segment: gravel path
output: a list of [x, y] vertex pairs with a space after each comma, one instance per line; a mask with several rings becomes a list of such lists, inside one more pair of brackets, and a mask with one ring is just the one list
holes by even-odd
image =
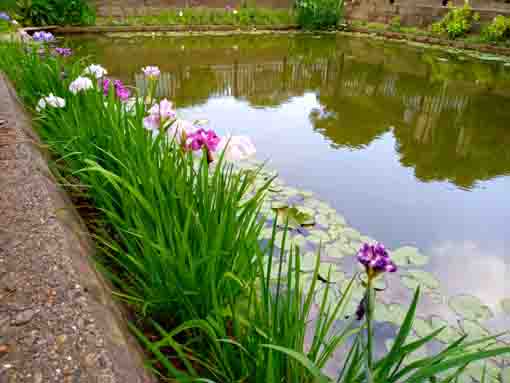
[[129, 335], [120, 311], [113, 302], [104, 282], [91, 267], [92, 248], [86, 238], [83, 226], [63, 193], [59, 191], [49, 173], [45, 160], [35, 145], [37, 138], [31, 130], [30, 119], [15, 99], [14, 93], [0, 73], [0, 383], [23, 382], [37, 383], [54, 382], [76, 383], [81, 382], [107, 383], [154, 382], [143, 368], [141, 353], [135, 340]]

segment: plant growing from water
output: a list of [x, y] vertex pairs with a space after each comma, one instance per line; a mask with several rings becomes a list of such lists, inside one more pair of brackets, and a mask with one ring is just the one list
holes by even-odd
[[[494, 335], [474, 341], [461, 336], [435, 354], [410, 361], [409, 357], [441, 335], [443, 327], [414, 340], [411, 336], [420, 290], [416, 290], [413, 301], [387, 354], [378, 359], [374, 355], [374, 335], [375, 283], [382, 273], [397, 270], [384, 246], [365, 244], [359, 251], [358, 260], [364, 267], [366, 286], [357, 318], [365, 314], [364, 323], [346, 314], [356, 276], [347, 285], [338, 297], [331, 297], [329, 282], [319, 291], [320, 252], [315, 256], [312, 277], [303, 275], [302, 264], [306, 259], [297, 247], [287, 244], [288, 222], [280, 237], [276, 233], [278, 224], [275, 220], [269, 242], [260, 243], [263, 221], [260, 214], [264, 196], [272, 178], [255, 187], [258, 172], [243, 171], [225, 161], [228, 145], [210, 161], [209, 154], [222, 147], [214, 136], [196, 126], [180, 125], [170, 101], [141, 97], [133, 89], [134, 97], [129, 103], [117, 94], [115, 86], [104, 87], [106, 70], [99, 66], [84, 67], [83, 62], [55, 55], [39, 55], [36, 49], [12, 45], [0, 45], [0, 66], [16, 84], [28, 107], [39, 107], [37, 125], [42, 137], [57, 157], [62, 178], [74, 190], [80, 190], [97, 210], [94, 236], [101, 252], [100, 267], [110, 277], [117, 289], [115, 294], [129, 305], [137, 315], [133, 330], [150, 352], [154, 372], [179, 381], [254, 382], [427, 382], [434, 381], [453, 382], [470, 363], [509, 353], [510, 347], [493, 347]], [[337, 350], [344, 350], [345, 355], [335, 378], [326, 376], [324, 369]], [[421, 258], [408, 249], [401, 257], [405, 261]], [[330, 270], [321, 277], [330, 282], [332, 274]]]

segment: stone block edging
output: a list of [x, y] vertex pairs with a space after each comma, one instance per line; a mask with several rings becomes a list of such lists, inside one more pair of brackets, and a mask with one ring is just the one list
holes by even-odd
[[31, 116], [24, 110], [7, 78], [0, 71], [0, 225], [0, 343], [6, 352], [0, 353], [0, 381], [23, 383], [64, 382], [99, 383], [156, 383], [156, 379], [145, 369], [143, 351], [135, 338], [128, 330], [125, 312], [112, 298], [110, 285], [95, 268], [93, 259], [94, 247], [86, 228], [67, 195], [58, 185], [48, 166], [49, 157], [32, 127]]

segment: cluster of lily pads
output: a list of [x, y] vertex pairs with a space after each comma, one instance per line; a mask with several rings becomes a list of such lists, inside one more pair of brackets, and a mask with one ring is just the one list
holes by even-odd
[[[311, 285], [318, 247], [322, 248], [319, 272], [323, 286], [318, 288], [314, 298], [316, 305], [320, 305], [327, 290], [333, 300], [341, 297], [349, 284], [353, 274], [359, 270], [359, 265], [353, 264], [353, 260], [363, 243], [376, 244], [376, 240], [360, 233], [359, 231], [349, 226], [345, 218], [329, 205], [315, 197], [313, 193], [287, 186], [281, 179], [276, 177], [262, 206], [262, 212], [267, 218], [267, 223], [261, 234], [261, 240], [270, 240], [272, 233], [273, 216], [277, 213], [280, 222], [288, 221], [289, 231], [286, 252], [295, 244], [303, 250], [300, 265], [305, 277], [302, 281], [305, 288]], [[376, 289], [381, 291], [374, 312], [374, 320], [381, 326], [388, 324], [397, 327], [401, 325], [406, 314], [407, 302], [403, 302], [401, 297], [392, 297], [394, 291], [409, 290], [410, 294], [419, 286], [428, 299], [436, 305], [446, 304], [451, 314], [447, 320], [436, 314], [420, 312], [413, 322], [413, 335], [410, 341], [418, 339], [445, 325], [445, 330], [438, 335], [437, 341], [444, 344], [449, 344], [465, 334], [472, 340], [491, 335], [491, 331], [485, 327], [485, 322], [494, 317], [493, 311], [476, 296], [463, 294], [446, 298], [441, 290], [441, 282], [432, 272], [424, 270], [431, 258], [413, 246], [403, 246], [391, 251], [391, 259], [400, 268], [398, 276], [391, 276], [391, 288], [384, 292], [390, 283], [385, 276], [374, 280]], [[351, 299], [346, 310], [338, 320], [342, 320], [355, 313], [366, 292], [366, 277], [362, 277], [351, 289]], [[500, 376], [503, 367], [510, 364], [510, 356], [486, 362], [487, 375], [495, 379]], [[465, 372], [466, 383], [470, 378], [480, 379], [485, 364], [473, 363]], [[255, 183], [255, 188], [277, 175], [273, 171], [265, 170], [260, 173]], [[500, 302], [502, 312], [510, 317], [510, 297]], [[255, 160], [240, 165], [247, 169], [257, 169], [260, 165]], [[284, 233], [283, 223], [276, 235], [276, 244], [280, 243]], [[393, 339], [386, 339], [385, 348], [390, 349], [393, 343]], [[273, 267], [273, 278], [277, 277], [278, 267]], [[425, 351], [421, 350], [414, 358], [423, 357]]]

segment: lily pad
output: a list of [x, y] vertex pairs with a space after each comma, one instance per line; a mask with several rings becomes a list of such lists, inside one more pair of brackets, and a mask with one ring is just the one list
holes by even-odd
[[421, 338], [425, 337], [431, 333], [433, 331], [430, 324], [425, 320], [420, 318], [415, 318], [414, 322], [413, 323], [413, 328], [417, 336]]
[[387, 305], [387, 310], [388, 316], [387, 321], [396, 325], [396, 326], [400, 326], [403, 322], [405, 318], [406, 314], [406, 312], [400, 304], [394, 303], [391, 304]]
[[450, 326], [448, 322], [436, 316], [430, 317], [430, 326], [433, 331], [443, 327], [445, 328], [436, 336], [437, 340], [443, 343], [449, 344], [457, 340], [462, 335], [454, 327]]
[[315, 243], [317, 244], [322, 242], [323, 243], [328, 242], [330, 239], [327, 233], [323, 231], [319, 230], [312, 230], [311, 229], [310, 234], [307, 238], [310, 242]]
[[492, 313], [489, 307], [483, 304], [481, 300], [475, 296], [469, 295], [458, 295], [450, 298], [449, 303], [450, 308], [456, 312], [457, 314], [466, 319], [479, 320], [486, 320], [492, 317]]
[[[296, 228], [307, 225], [313, 225], [315, 221], [312, 215], [303, 212], [304, 209], [300, 209], [296, 207], [285, 207], [275, 208], [273, 203], [272, 208], [278, 212], [279, 222], [284, 225], [288, 219], [288, 224], [289, 228]], [[281, 203], [277, 202], [276, 206], [281, 206]]]
[[504, 298], [500, 303], [502, 309], [504, 313], [510, 315], [510, 298]]
[[405, 266], [409, 265], [422, 266], [426, 265], [429, 261], [429, 257], [421, 254], [417, 248], [409, 246], [404, 246], [392, 252], [391, 255], [392, 260], [399, 266]]
[[334, 242], [334, 243], [326, 245], [325, 248], [325, 253], [328, 257], [337, 258], [339, 259], [351, 254], [352, 253], [350, 247], [340, 242]]
[[[379, 276], [373, 280], [373, 287], [378, 290], [382, 290], [386, 289], [387, 285], [387, 283], [384, 275], [381, 275]], [[367, 283], [367, 278], [366, 274], [362, 274], [361, 279], [364, 283]]]
[[506, 367], [502, 372], [502, 383], [510, 383], [510, 367]]
[[301, 271], [306, 272], [312, 272], [315, 268], [317, 254], [313, 252], [308, 252], [303, 255], [300, 256], [300, 267]]
[[461, 328], [464, 334], [466, 334], [469, 340], [476, 340], [490, 335], [490, 332], [476, 321], [466, 319], [464, 320], [463, 320], [461, 324]]
[[[345, 280], [345, 275], [342, 271], [338, 270], [335, 264], [327, 263], [322, 263], [319, 267], [319, 275], [323, 281], [328, 281], [328, 274], [329, 276], [329, 282], [334, 283], [340, 283]], [[331, 268], [331, 273], [330, 271]]]
[[358, 231], [353, 228], [345, 228], [342, 234], [348, 238], [352, 241], [360, 241], [361, 235]]
[[485, 382], [497, 382], [499, 378], [500, 372], [500, 368], [494, 364], [489, 361], [476, 361], [478, 362], [473, 362], [468, 365], [465, 372], [469, 376], [479, 382], [483, 381], [483, 377], [485, 373]]
[[288, 203], [286, 201], [282, 201], [276, 200], [278, 201], [272, 201], [271, 206], [272, 209], [283, 209], [288, 207]]
[[422, 286], [425, 290], [434, 290], [439, 289], [440, 285], [439, 280], [430, 273], [426, 271], [420, 270], [409, 270], [406, 274], [402, 275], [401, 279], [403, 284], [411, 290], [415, 290], [418, 286]]

